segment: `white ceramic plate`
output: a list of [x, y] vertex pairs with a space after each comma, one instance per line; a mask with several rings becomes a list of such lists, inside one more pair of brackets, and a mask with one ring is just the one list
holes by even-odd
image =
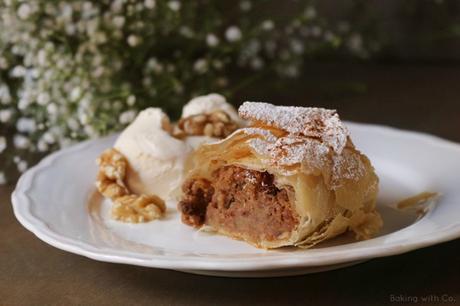
[[[460, 237], [460, 145], [427, 135], [378, 126], [348, 123], [353, 140], [357, 147], [370, 157], [381, 180], [381, 189], [378, 201], [378, 207], [384, 219], [385, 225], [380, 235], [372, 240], [356, 242], [344, 235], [308, 250], [290, 248], [268, 251], [256, 249], [244, 243], [221, 236], [202, 233], [182, 224], [174, 203], [168, 203], [166, 219], [144, 224], [124, 224], [109, 219], [108, 212], [109, 204], [105, 201], [98, 201], [94, 186], [96, 170], [95, 159], [105, 149], [113, 144], [115, 136], [82, 143], [49, 156], [22, 176], [12, 196], [15, 215], [24, 226], [44, 241], [58, 248], [94, 259], [103, 261], [177, 270], [209, 275], [253, 277], [292, 275], [334, 269], [373, 258], [399, 254]], [[393, 210], [390, 206], [402, 199], [424, 191], [436, 191], [442, 194], [438, 204], [418, 221], [414, 215]]]

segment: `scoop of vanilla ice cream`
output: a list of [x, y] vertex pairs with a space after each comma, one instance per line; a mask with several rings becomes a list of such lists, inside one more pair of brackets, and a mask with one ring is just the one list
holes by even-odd
[[[114, 146], [118, 151], [124, 155], [129, 164], [126, 175], [126, 182], [130, 190], [137, 194], [154, 194], [165, 200], [175, 198], [179, 192], [184, 176], [184, 167], [189, 154], [201, 144], [218, 141], [218, 138], [203, 136], [189, 136], [182, 140], [172, 137], [169, 132], [171, 128], [168, 116], [159, 108], [148, 108], [141, 112], [131, 124], [121, 133]], [[188, 102], [184, 107], [182, 113], [182, 118], [200, 114], [204, 114], [219, 110], [226, 112], [234, 121], [239, 123], [243, 122], [238, 116], [237, 112], [231, 104], [227, 103], [225, 98], [217, 93], [197, 97]]]
[[237, 122], [241, 122], [241, 121], [235, 108], [230, 104], [226, 100], [224, 96], [214, 93], [206, 95], [197, 97], [191, 100], [183, 107], [182, 114], [182, 118], [188, 117], [193, 115], [210, 113], [217, 110], [221, 110], [227, 113], [233, 121]]
[[114, 146], [117, 150], [125, 156], [128, 161], [129, 165], [126, 176], [126, 182], [131, 191], [138, 194], [154, 194], [159, 196], [165, 200], [174, 196], [174, 193], [178, 191], [182, 182], [185, 161], [192, 148], [187, 143], [173, 137], [164, 129], [169, 127], [169, 119], [165, 113], [159, 108], [148, 108], [141, 112], [133, 122], [121, 133]]

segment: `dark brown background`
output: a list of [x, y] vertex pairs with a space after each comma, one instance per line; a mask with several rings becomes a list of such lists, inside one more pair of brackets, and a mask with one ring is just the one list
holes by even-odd
[[[234, 279], [198, 276], [178, 272], [99, 262], [58, 250], [42, 242], [20, 225], [13, 216], [10, 200], [11, 187], [0, 187], [0, 305], [236, 305], [240, 304], [257, 305], [283, 304], [290, 305], [401, 305], [405, 303], [391, 302], [391, 295], [418, 298], [418, 305], [450, 305], [444, 302], [422, 304], [421, 297], [429, 295], [451, 297], [460, 305], [460, 239], [397, 256], [372, 260], [356, 266], [333, 271], [296, 277], [261, 279]], [[324, 64], [307, 64], [305, 69], [308, 76], [281, 87], [271, 82], [268, 77], [239, 95], [247, 99], [268, 101], [279, 104], [313, 105], [337, 108], [344, 119], [362, 122], [371, 122], [431, 133], [460, 143], [460, 65], [392, 65]]]

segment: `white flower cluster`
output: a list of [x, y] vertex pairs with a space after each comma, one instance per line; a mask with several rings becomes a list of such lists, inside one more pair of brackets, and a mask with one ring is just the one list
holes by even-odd
[[[303, 7], [288, 22], [272, 19], [273, 14], [267, 13], [267, 17], [260, 22], [262, 0], [244, 0], [234, 5], [239, 17], [228, 17], [227, 10], [216, 1], [215, 5], [193, 1], [119, 0], [91, 1], [87, 0], [61, 1], [31, 0], [1, 0], [0, 5], [0, 184], [22, 172], [39, 156], [81, 140], [120, 130], [134, 119], [139, 110], [149, 106], [159, 106], [176, 115], [182, 104], [194, 95], [211, 91], [219, 91], [236, 84], [229, 82], [226, 68], [235, 66], [261, 72], [273, 69], [283, 76], [293, 77], [299, 75], [301, 62], [307, 52], [313, 52], [323, 45], [334, 47], [342, 43], [357, 53], [363, 52], [362, 37], [342, 25], [335, 31], [326, 27], [312, 6]], [[201, 23], [196, 22], [201, 18], [207, 18]], [[298, 1], [292, 0], [293, 5], [299, 5]], [[258, 18], [250, 16], [254, 11]]]

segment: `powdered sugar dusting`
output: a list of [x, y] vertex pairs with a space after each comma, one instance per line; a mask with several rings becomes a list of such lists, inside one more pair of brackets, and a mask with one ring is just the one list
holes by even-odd
[[341, 179], [357, 180], [365, 174], [365, 167], [358, 152], [344, 150], [349, 136], [348, 131], [339, 118], [335, 111], [317, 108], [283, 107], [262, 103], [245, 102], [239, 109], [240, 116], [248, 120], [256, 121], [285, 130], [289, 134], [278, 137], [268, 130], [261, 128], [248, 127], [238, 130], [249, 135], [256, 135], [247, 141], [256, 154], [264, 157], [263, 162], [279, 168], [286, 176], [290, 174], [289, 166], [301, 164], [307, 169], [316, 170], [324, 170], [331, 173], [332, 188], [339, 188]]
[[276, 167], [287, 176], [292, 174], [288, 167], [293, 165], [302, 164], [305, 169], [309, 169], [314, 172], [324, 170], [331, 173], [331, 185], [333, 189], [340, 187], [342, 179], [357, 180], [365, 175], [365, 167], [360, 157], [359, 153], [347, 150], [343, 150], [341, 154], [337, 154], [326, 144], [317, 139], [313, 138], [294, 136], [290, 135], [278, 138], [271, 134], [271, 137], [267, 138], [260, 133], [260, 137], [250, 138], [248, 142], [251, 148], [259, 155], [266, 158], [263, 162]]
[[274, 141], [261, 138], [254, 138], [249, 140], [249, 144], [257, 154], [268, 157], [268, 163], [277, 166], [290, 166], [301, 163], [308, 164], [309, 168], [320, 169], [327, 165], [330, 148], [319, 140], [311, 138], [286, 136], [278, 138]]
[[361, 177], [365, 176], [365, 168], [359, 154], [355, 153], [346, 150], [340, 155], [334, 156], [332, 166], [332, 172], [333, 186], [338, 187], [340, 186], [340, 179], [356, 180]]
[[277, 106], [271, 104], [259, 102], [244, 102], [239, 109], [239, 115], [244, 119], [255, 121], [259, 121], [263, 123], [283, 130], [291, 134], [304, 136], [318, 138], [332, 148], [336, 152], [340, 154], [346, 144], [349, 133], [346, 127], [340, 120], [338, 115], [335, 110], [331, 110], [320, 108], [299, 107]]

